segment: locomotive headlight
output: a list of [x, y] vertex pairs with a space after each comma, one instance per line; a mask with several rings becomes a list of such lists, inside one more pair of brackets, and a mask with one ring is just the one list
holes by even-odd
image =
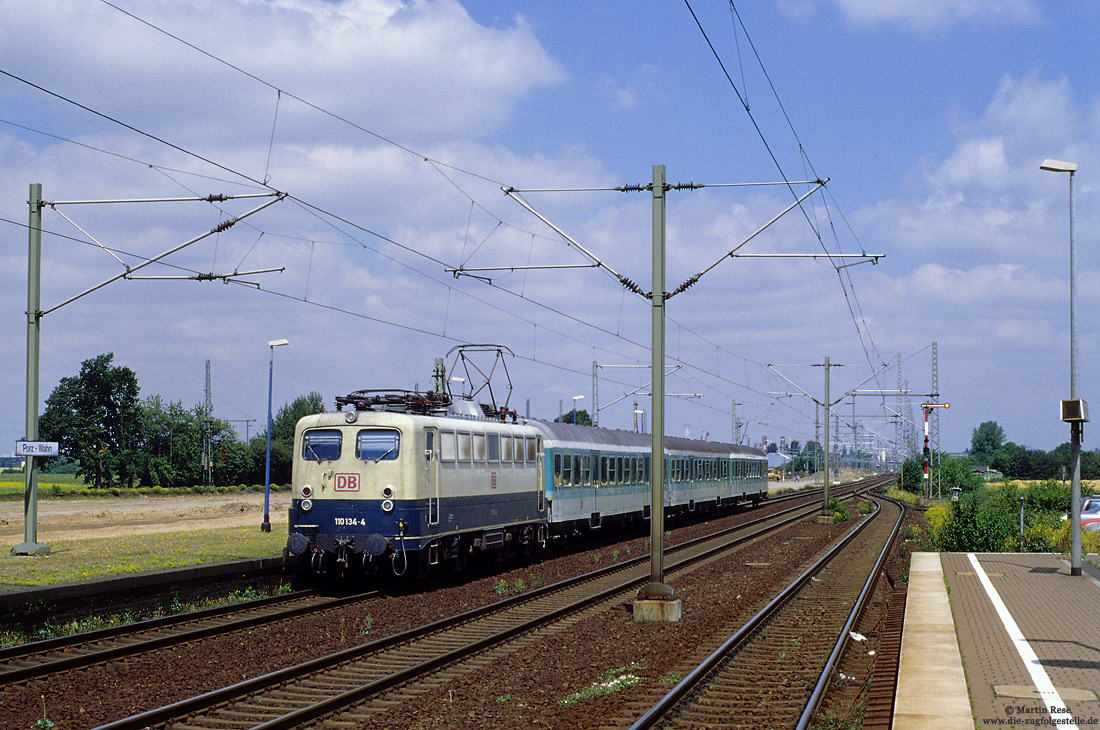
[[382, 494], [383, 498], [388, 500], [393, 498], [395, 492], [393, 487], [390, 485], [386, 485], [382, 490]]
[[303, 498], [308, 498], [312, 496], [313, 490], [312, 486], [308, 484], [302, 486], [301, 493]]
[[303, 499], [300, 503], [300, 508], [303, 512], [307, 512], [311, 510], [312, 506], [312, 500], [308, 499]]
[[387, 513], [393, 512], [394, 507], [393, 501], [389, 499], [384, 499], [381, 504], [382, 510]]

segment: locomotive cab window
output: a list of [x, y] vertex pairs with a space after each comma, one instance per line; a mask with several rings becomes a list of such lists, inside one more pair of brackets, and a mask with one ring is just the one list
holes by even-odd
[[303, 433], [303, 459], [309, 461], [334, 461], [339, 459], [341, 454], [342, 435], [340, 430], [314, 430]]
[[400, 437], [398, 431], [391, 429], [374, 429], [358, 431], [356, 443], [356, 457], [361, 460], [368, 461], [396, 460], [398, 457]]

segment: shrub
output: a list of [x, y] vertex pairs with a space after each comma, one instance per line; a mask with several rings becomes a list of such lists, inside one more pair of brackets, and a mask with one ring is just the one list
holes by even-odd
[[938, 504], [931, 507], [925, 512], [924, 517], [931, 541], [936, 545], [941, 544], [947, 524], [951, 517], [952, 513], [952, 509], [948, 505], [942, 504]]
[[846, 521], [850, 518], [848, 511], [840, 501], [838, 498], [832, 498], [829, 502], [829, 508], [832, 513], [832, 519], [834, 523]]

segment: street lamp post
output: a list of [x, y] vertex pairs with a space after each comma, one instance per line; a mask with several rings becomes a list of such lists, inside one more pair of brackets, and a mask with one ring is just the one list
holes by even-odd
[[572, 397], [573, 403], [573, 424], [576, 425], [577, 409], [577, 401], [584, 399], [585, 395], [576, 395]]
[[289, 345], [289, 341], [285, 339], [269, 341], [270, 354], [269, 367], [269, 380], [267, 422], [266, 451], [264, 497], [264, 513], [261, 532], [270, 532], [271, 528], [269, 516], [271, 455], [272, 407], [273, 373], [273, 357], [274, 347], [278, 346]]
[[1077, 340], [1075, 274], [1073, 179], [1078, 167], [1076, 163], [1047, 159], [1039, 166], [1042, 171], [1069, 173], [1069, 253], [1070, 273], [1069, 277], [1070, 291], [1070, 400], [1061, 402], [1061, 420], [1071, 423], [1071, 512], [1071, 575], [1078, 576], [1082, 574], [1080, 495], [1080, 446], [1084, 421], [1088, 421], [1087, 404], [1078, 397]]

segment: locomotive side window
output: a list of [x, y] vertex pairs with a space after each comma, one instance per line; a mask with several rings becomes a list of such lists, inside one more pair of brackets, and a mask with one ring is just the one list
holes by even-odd
[[487, 435], [487, 455], [489, 463], [496, 463], [500, 461], [500, 434], [491, 433]]
[[356, 442], [356, 458], [366, 461], [396, 460], [398, 456], [400, 437], [398, 431], [391, 429], [372, 429], [358, 431]]
[[500, 437], [501, 451], [501, 462], [510, 463], [513, 461], [513, 438], [509, 435], [503, 435]]
[[536, 463], [538, 459], [539, 445], [537, 438], [533, 437], [528, 437], [526, 440], [526, 461], [530, 463]]
[[456, 457], [456, 436], [454, 432], [446, 431], [440, 431], [440, 457], [442, 462], [454, 462]]
[[469, 463], [471, 459], [471, 433], [458, 432], [458, 461], [460, 462]]
[[314, 461], [334, 461], [339, 459], [341, 454], [342, 434], [340, 430], [318, 430], [306, 431], [303, 436], [303, 459]]

